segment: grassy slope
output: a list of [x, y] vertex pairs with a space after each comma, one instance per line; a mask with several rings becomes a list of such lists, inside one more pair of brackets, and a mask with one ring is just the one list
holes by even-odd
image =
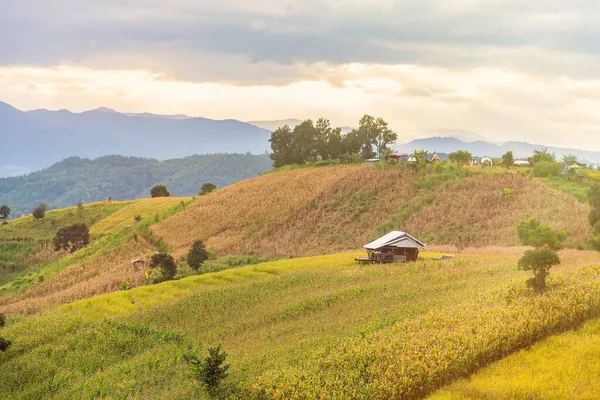
[[461, 380], [439, 391], [429, 398], [434, 400], [500, 399], [600, 399], [600, 387], [597, 382], [600, 371], [600, 320], [593, 320], [579, 330], [552, 337], [529, 348], [504, 359], [482, 370], [468, 379]]
[[[200, 238], [218, 252], [232, 254], [248, 254], [252, 252], [274, 256], [311, 255], [356, 249], [367, 241], [393, 229], [402, 229], [423, 237], [433, 244], [452, 244], [460, 246], [483, 245], [516, 245], [515, 227], [520, 220], [533, 216], [554, 227], [573, 231], [571, 246], [584, 241], [590, 232], [587, 221], [588, 206], [535, 180], [517, 174], [477, 172], [438, 167], [416, 173], [406, 168], [373, 168], [362, 166], [331, 166], [318, 168], [306, 168], [272, 173], [235, 184], [203, 198], [182, 213], [151, 228], [179, 255], [183, 254], [195, 239]], [[514, 189], [509, 197], [501, 196], [504, 188]]]
[[[133, 258], [146, 257], [156, 250], [154, 243], [148, 243], [148, 238], [143, 237], [150, 234], [147, 227], [159, 220], [169, 217], [185, 208], [192, 201], [188, 198], [156, 198], [127, 202], [97, 203], [88, 207], [95, 212], [90, 219], [86, 205], [83, 220], [89, 224], [92, 241], [85, 249], [71, 254], [63, 254], [57, 261], [56, 254], [50, 248], [42, 247], [40, 253], [31, 255], [34, 259], [12, 274], [7, 276], [0, 288], [0, 311], [8, 313], [32, 313], [48, 307], [114, 290], [125, 281], [130, 285], [141, 285], [144, 281], [144, 271], [132, 269], [130, 262]], [[81, 222], [77, 208], [49, 212], [44, 221], [34, 221], [29, 217], [10, 222], [12, 232], [19, 234], [38, 234], [42, 238], [52, 237], [52, 231], [76, 222]], [[134, 222], [135, 215], [143, 216], [142, 222]], [[52, 218], [56, 220], [54, 229], [49, 221]], [[41, 282], [39, 276], [45, 278]], [[35, 227], [40, 228], [36, 233]]]
[[[598, 303], [587, 298], [598, 291], [600, 270], [583, 266], [594, 260], [594, 253], [564, 252], [565, 265], [553, 273], [554, 290], [545, 296], [531, 296], [519, 291], [526, 274], [514, 268], [519, 250], [466, 255], [447, 262], [427, 261], [402, 266], [390, 265], [358, 266], [352, 260], [354, 253], [272, 262], [108, 294], [66, 305], [36, 317], [14, 321], [2, 334], [15, 342], [8, 352], [0, 355], [4, 379], [0, 383], [0, 397], [33, 398], [50, 394], [52, 398], [94, 397], [203, 398], [203, 394], [188, 375], [182, 355], [191, 345], [200, 349], [222, 342], [232, 364], [232, 380], [247, 388], [246, 396], [262, 394], [277, 398], [312, 398], [324, 393], [337, 394], [339, 398], [366, 397], [388, 398], [413, 381], [412, 391], [419, 387], [431, 388], [532, 341], [578, 322], [581, 315], [597, 309]], [[455, 358], [456, 344], [470, 350], [461, 358]]]

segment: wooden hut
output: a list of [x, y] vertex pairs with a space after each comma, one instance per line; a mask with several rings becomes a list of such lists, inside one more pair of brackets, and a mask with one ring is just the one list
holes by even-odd
[[421, 250], [427, 251], [426, 245], [406, 232], [397, 231], [393, 231], [380, 238], [363, 246], [367, 251], [369, 255], [368, 259], [361, 259], [357, 261], [386, 262], [399, 262], [416, 261]]
[[135, 269], [139, 269], [144, 267], [145, 266], [145, 262], [143, 259], [139, 258], [138, 259], [132, 260], [131, 263], [134, 267]]

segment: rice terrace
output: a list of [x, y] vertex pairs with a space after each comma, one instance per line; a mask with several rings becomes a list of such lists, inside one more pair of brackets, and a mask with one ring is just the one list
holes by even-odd
[[2, 1], [0, 16], [0, 400], [600, 400], [600, 45], [600, 5], [593, 1], [419, 0], [185, 0], [53, 1]]
[[[590, 206], [570, 194], [511, 168], [461, 168], [451, 164], [425, 165], [418, 169], [384, 163], [380, 166], [330, 165], [278, 170], [193, 198], [160, 197], [126, 202], [108, 201], [49, 212], [42, 221], [30, 216], [10, 221], [1, 230], [3, 252], [0, 306], [8, 321], [1, 334], [13, 343], [1, 356], [0, 398], [16, 398], [139, 398], [381, 398], [481, 398], [496, 395], [455, 382], [546, 339], [577, 329], [600, 312], [600, 268], [597, 253], [588, 248]], [[533, 215], [552, 233], [566, 231], [560, 265], [552, 268], [544, 293], [537, 293], [525, 284], [530, 273], [516, 267], [523, 253], [521, 224]], [[217, 394], [206, 390], [190, 370], [190, 359], [200, 359], [219, 344], [229, 367]], [[90, 244], [80, 251], [57, 253], [48, 248], [52, 230], [80, 219], [90, 224]], [[148, 263], [157, 251], [172, 253], [180, 266], [175, 279], [153, 284]], [[194, 240], [203, 240], [208, 250], [206, 260], [197, 271], [187, 264], [186, 253]], [[509, 392], [520, 398], [553, 393], [546, 380], [533, 380], [526, 390]], [[386, 247], [362, 246], [399, 226], [415, 235], [387, 241]], [[354, 260], [390, 248], [396, 262], [360, 264]], [[408, 251], [415, 248], [419, 261], [401, 263]], [[134, 258], [146, 260], [145, 267], [130, 264]]]

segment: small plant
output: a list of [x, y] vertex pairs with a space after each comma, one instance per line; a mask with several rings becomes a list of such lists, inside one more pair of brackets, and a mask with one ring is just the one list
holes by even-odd
[[227, 356], [227, 352], [221, 352], [221, 343], [217, 347], [209, 348], [208, 351], [208, 356], [203, 359], [195, 352], [183, 356], [189, 364], [193, 376], [204, 385], [209, 393], [214, 395], [219, 387], [222, 381], [228, 377], [228, 370], [231, 365], [223, 365]]
[[546, 283], [546, 279], [549, 274], [549, 270], [552, 266], [560, 264], [560, 259], [557, 253], [546, 245], [544, 247], [533, 250], [527, 250], [518, 263], [518, 267], [520, 270], [533, 271], [535, 276], [527, 281], [528, 286], [539, 292], [543, 291], [547, 287]]
[[142, 219], [141, 215], [137, 214], [134, 218], [135, 223], [136, 222], [140, 222]]
[[38, 282], [40, 283], [44, 281], [44, 276], [42, 275], [41, 274], [38, 278]]
[[127, 291], [129, 288], [128, 283], [126, 281], [123, 281], [122, 285], [121, 283], [121, 290], [123, 291]]
[[503, 191], [503, 197], [508, 197], [512, 194], [513, 190], [508, 188], [504, 188]]

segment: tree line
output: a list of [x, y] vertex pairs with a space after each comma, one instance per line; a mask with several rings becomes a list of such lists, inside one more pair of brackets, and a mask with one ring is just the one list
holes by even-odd
[[272, 132], [270, 140], [272, 152], [269, 157], [273, 160], [274, 167], [279, 167], [290, 164], [301, 164], [321, 160], [362, 159], [383, 158], [392, 151], [389, 146], [397, 141], [397, 134], [389, 128], [385, 120], [368, 115], [364, 115], [359, 122], [359, 127], [345, 134], [342, 133], [342, 129], [332, 127], [329, 120], [322, 118], [315, 123], [309, 119], [304, 121], [292, 129], [287, 124]]

